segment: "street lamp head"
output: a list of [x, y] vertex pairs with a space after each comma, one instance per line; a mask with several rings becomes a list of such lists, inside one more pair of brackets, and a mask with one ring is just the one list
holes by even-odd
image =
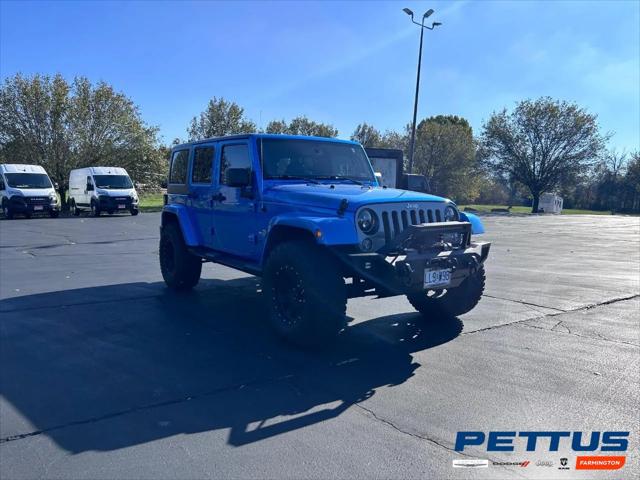
[[408, 8], [403, 8], [403, 10], [405, 13], [413, 18], [413, 11]]
[[434, 28], [438, 26], [440, 26], [443, 24], [440, 22], [433, 22], [432, 24], [432, 28]]
[[434, 10], [433, 9], [429, 9], [423, 16], [423, 18], [427, 18], [433, 14], [434, 12]]

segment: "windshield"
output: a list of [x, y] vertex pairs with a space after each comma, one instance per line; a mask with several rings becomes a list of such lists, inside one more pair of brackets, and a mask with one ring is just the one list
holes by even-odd
[[6, 180], [8, 185], [13, 188], [28, 189], [34, 189], [53, 188], [49, 178], [46, 174], [26, 173], [5, 173]]
[[127, 175], [94, 175], [93, 177], [95, 182], [96, 188], [105, 189], [127, 189], [134, 188], [130, 179]]
[[344, 143], [307, 140], [263, 139], [262, 146], [262, 155], [264, 179], [316, 179], [364, 181], [374, 182], [374, 177], [368, 159], [360, 146]]

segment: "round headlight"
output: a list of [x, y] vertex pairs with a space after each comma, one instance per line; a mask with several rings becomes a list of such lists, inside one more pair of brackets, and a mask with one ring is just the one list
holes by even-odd
[[378, 218], [376, 214], [373, 210], [369, 209], [362, 209], [358, 214], [357, 218], [357, 222], [358, 226], [362, 232], [368, 235], [374, 234], [378, 228]]
[[457, 209], [451, 205], [450, 205], [445, 208], [444, 215], [445, 222], [446, 221], [455, 221], [459, 220], [459, 214]]

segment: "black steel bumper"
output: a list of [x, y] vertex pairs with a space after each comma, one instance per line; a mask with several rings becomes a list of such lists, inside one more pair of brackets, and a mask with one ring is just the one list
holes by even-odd
[[47, 213], [53, 211], [59, 211], [60, 207], [59, 204], [52, 204], [49, 197], [37, 197], [13, 196], [9, 200], [9, 206], [12, 211], [16, 213], [26, 213], [30, 214], [35, 213]]
[[[379, 252], [367, 253], [351, 253], [337, 252], [348, 273], [354, 276], [354, 290], [360, 285], [364, 288], [374, 287], [378, 295], [385, 296], [404, 294], [425, 289], [425, 270], [449, 270], [451, 278], [449, 284], [445, 288], [456, 288], [470, 275], [475, 272], [488, 256], [491, 244], [487, 242], [470, 242], [471, 228], [467, 222], [446, 222], [448, 223], [415, 225], [406, 230], [396, 238], [394, 242]], [[445, 241], [453, 239], [458, 240], [455, 244]]]
[[[139, 205], [133, 203], [133, 198], [129, 196], [115, 197], [102, 195], [98, 197], [99, 203], [99, 209], [103, 211], [122, 211], [137, 210]], [[123, 204], [125, 208], [120, 208]]]

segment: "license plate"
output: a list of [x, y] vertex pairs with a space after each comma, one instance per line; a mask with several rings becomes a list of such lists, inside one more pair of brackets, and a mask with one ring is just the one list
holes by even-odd
[[424, 287], [426, 288], [441, 287], [448, 286], [451, 279], [451, 275], [450, 270], [446, 269], [442, 269], [440, 270], [425, 270], [424, 275]]
[[43, 210], [43, 206], [40, 205], [40, 206], [37, 205], [33, 207], [34, 209], [34, 211], [39, 211]]
[[122, 204], [118, 204], [118, 209], [125, 209], [126, 207], [126, 205]]

